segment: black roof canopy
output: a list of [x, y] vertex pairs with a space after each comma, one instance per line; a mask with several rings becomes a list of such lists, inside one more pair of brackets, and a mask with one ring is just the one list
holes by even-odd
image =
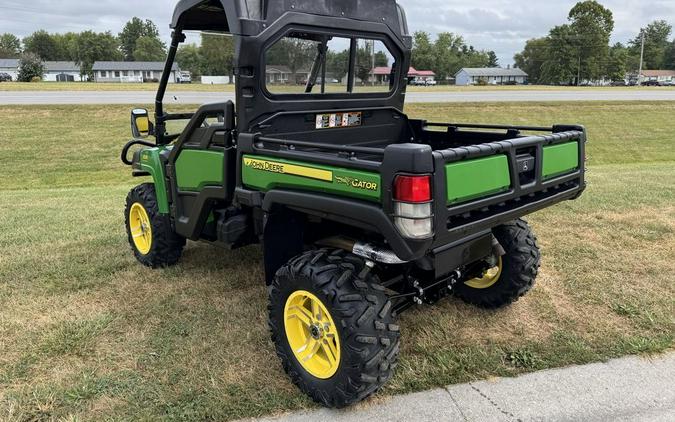
[[225, 0], [221, 2], [220, 0], [180, 0], [175, 8], [171, 28], [175, 29], [179, 27], [181, 30], [196, 31], [208, 31], [231, 32], [228, 20], [228, 15], [225, 9], [226, 4], [232, 5], [232, 1]]
[[171, 27], [175, 29], [201, 31], [210, 31], [225, 32], [240, 35], [257, 35], [288, 13], [301, 13], [313, 15], [352, 19], [387, 25], [394, 34], [401, 39], [409, 34], [404, 11], [394, 0], [180, 0], [176, 6]]

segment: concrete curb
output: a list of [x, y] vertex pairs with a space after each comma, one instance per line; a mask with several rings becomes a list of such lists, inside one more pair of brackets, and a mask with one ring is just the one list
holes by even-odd
[[353, 408], [339, 411], [322, 409], [262, 419], [271, 422], [335, 421], [339, 422], [366, 421], [568, 421], [675, 421], [675, 352], [654, 358], [628, 357], [607, 362], [542, 371], [517, 377], [475, 382], [385, 399], [383, 403], [365, 403]]

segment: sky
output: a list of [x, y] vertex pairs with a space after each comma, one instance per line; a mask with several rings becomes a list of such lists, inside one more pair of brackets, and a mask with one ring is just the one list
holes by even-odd
[[[565, 22], [568, 12], [577, 1], [557, 0], [483, 0], [479, 2], [452, 0], [399, 0], [406, 10], [411, 31], [422, 30], [435, 34], [446, 31], [462, 35], [468, 43], [479, 49], [495, 50], [502, 66], [512, 64], [514, 54], [522, 50], [527, 39], [545, 36], [550, 28]], [[0, 0], [0, 33], [10, 32], [22, 38], [39, 29], [55, 32], [80, 31], [91, 29], [101, 32], [109, 30], [117, 34], [132, 16], [151, 19], [159, 26], [163, 38], [168, 42], [170, 34], [169, 24], [176, 0], [58, 0]], [[635, 37], [640, 28], [657, 19], [664, 19], [675, 26], [675, 0], [630, 1], [626, 0], [600, 0], [602, 4], [614, 12], [615, 24], [614, 41], [626, 42]]]

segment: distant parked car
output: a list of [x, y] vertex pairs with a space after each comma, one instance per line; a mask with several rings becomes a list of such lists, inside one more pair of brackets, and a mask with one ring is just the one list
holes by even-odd
[[627, 86], [627, 85], [626, 81], [622, 80], [611, 81], [611, 86]]
[[643, 81], [641, 85], [644, 86], [661, 86], [661, 83], [657, 80], [646, 80], [648, 81]]
[[435, 86], [437, 85], [437, 81], [433, 80], [415, 79], [414, 79], [408, 84], [415, 86]]
[[0, 82], [12, 82], [12, 76], [6, 73], [0, 73]]
[[177, 76], [176, 82], [180, 84], [191, 84], [192, 82], [192, 77], [190, 72], [179, 72]]

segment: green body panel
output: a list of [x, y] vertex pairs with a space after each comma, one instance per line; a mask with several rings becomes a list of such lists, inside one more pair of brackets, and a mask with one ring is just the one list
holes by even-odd
[[549, 179], [553, 177], [574, 171], [579, 168], [579, 145], [577, 141], [546, 147], [543, 150], [543, 172], [542, 177], [545, 179]]
[[175, 165], [177, 184], [180, 191], [200, 191], [206, 186], [221, 186], [223, 183], [224, 171], [224, 152], [200, 150], [182, 150], [179, 155]]
[[247, 155], [243, 157], [242, 174], [243, 183], [246, 187], [264, 191], [268, 191], [275, 188], [283, 188], [298, 189], [322, 192], [378, 202], [381, 200], [381, 179], [379, 174], [370, 172], [299, 162], [267, 157]]
[[161, 214], [169, 214], [169, 207], [167, 194], [168, 190], [166, 184], [166, 179], [163, 166], [160, 157], [161, 152], [172, 147], [157, 147], [144, 149], [141, 153], [140, 160], [138, 164], [139, 170], [149, 173], [153, 180], [155, 187], [158, 209]]
[[445, 167], [447, 186], [447, 200], [448, 204], [454, 204], [486, 196], [508, 190], [511, 184], [508, 160], [505, 155], [497, 156], [449, 164]]

